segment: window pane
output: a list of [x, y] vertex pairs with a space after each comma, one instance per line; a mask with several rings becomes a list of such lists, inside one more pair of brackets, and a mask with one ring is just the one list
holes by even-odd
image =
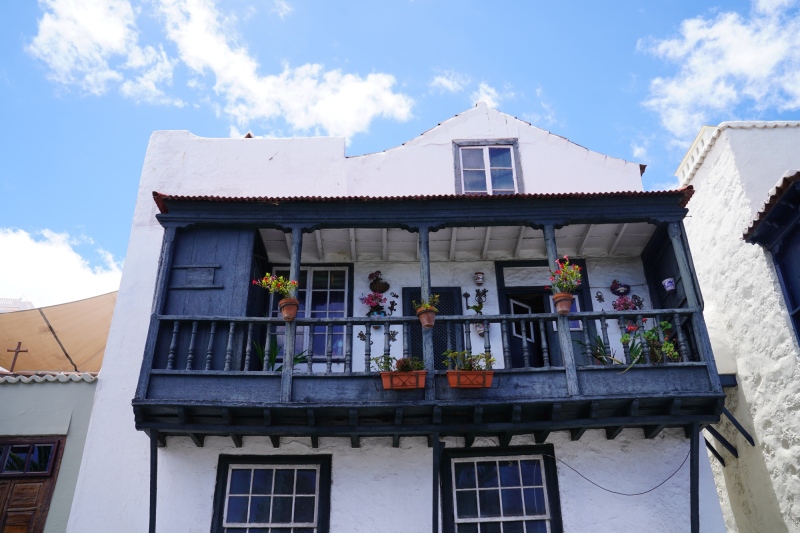
[[292, 507], [293, 499], [291, 496], [281, 497], [273, 497], [272, 523], [290, 523], [292, 520]]
[[229, 523], [247, 523], [248, 497], [237, 497], [233, 496], [228, 498], [228, 506], [226, 520]]
[[320, 335], [314, 335], [313, 340], [313, 344], [312, 351], [313, 355], [326, 355], [326, 339], [324, 334]]
[[274, 494], [292, 494], [294, 491], [294, 475], [295, 471], [292, 469], [277, 469], [275, 472], [275, 485]]
[[250, 507], [249, 523], [269, 523], [270, 519], [270, 497], [259, 496], [255, 496], [251, 498]]
[[301, 469], [297, 471], [297, 483], [296, 494], [316, 494], [316, 471], [314, 470]]
[[484, 523], [480, 525], [480, 533], [501, 533], [501, 524], [497, 522], [491, 522], [489, 523]]
[[250, 490], [251, 473], [251, 469], [233, 469], [231, 473], [231, 478], [229, 494], [249, 494]]
[[476, 491], [470, 491], [460, 491], [456, 492], [456, 502], [457, 516], [460, 518], [474, 518], [478, 517]]
[[486, 192], [486, 180], [484, 171], [473, 171], [469, 170], [463, 172], [464, 182], [464, 192]]
[[525, 521], [526, 527], [526, 533], [548, 533], [547, 526], [547, 522], [543, 520], [539, 520], [535, 521]]
[[253, 473], [253, 483], [252, 494], [271, 494], [272, 488], [273, 470], [269, 469], [256, 469]]
[[323, 271], [314, 271], [312, 276], [313, 282], [312, 289], [328, 289], [328, 270]]
[[489, 149], [490, 168], [496, 168], [501, 167], [508, 168], [512, 168], [511, 155], [511, 149], [507, 147], [495, 148], [490, 147]]
[[457, 489], [470, 488], [475, 488], [476, 484], [475, 473], [475, 467], [474, 463], [455, 463], [455, 479]]
[[462, 169], [485, 169], [484, 163], [483, 148], [471, 149], [461, 148], [462, 158]]
[[315, 497], [295, 497], [294, 522], [297, 523], [314, 523], [315, 501]]
[[313, 291], [312, 296], [311, 307], [312, 311], [321, 311], [323, 312], [327, 310], [328, 293], [325, 291]]
[[8, 455], [4, 469], [4, 472], [23, 472], [27, 461], [30, 446], [26, 444], [27, 445], [17, 445], [11, 446]]
[[538, 460], [522, 460], [521, 465], [522, 477], [523, 485], [528, 486], [538, 486], [542, 485], [541, 464]]
[[505, 489], [501, 491], [503, 514], [505, 516], [523, 516], [522, 492], [521, 489]]
[[334, 270], [330, 272], [330, 289], [345, 289], [346, 277], [346, 271], [340, 270]]
[[345, 311], [345, 295], [344, 291], [331, 291], [330, 294], [328, 309], [330, 311]]
[[519, 465], [518, 461], [500, 461], [499, 464], [501, 485], [505, 487], [516, 487], [520, 486], [520, 482]]
[[500, 497], [499, 490], [479, 490], [480, 514], [481, 517], [495, 517], [500, 516]]
[[478, 487], [482, 488], [487, 487], [498, 487], [497, 467], [496, 464], [493, 460], [492, 462], [477, 462]]
[[478, 533], [478, 524], [477, 524], [471, 523], [473, 524], [458, 524], [458, 527], [457, 532], [460, 533]]
[[503, 533], [525, 533], [524, 526], [524, 522], [518, 521], [520, 522], [507, 522], [503, 524]]
[[546, 510], [544, 492], [544, 488], [532, 488], [530, 489], [524, 489], [525, 509], [527, 515], [542, 515], [546, 514]]
[[492, 185], [492, 191], [514, 191], [513, 171], [509, 169], [491, 169]]
[[53, 445], [35, 445], [33, 448], [33, 455], [29, 463], [28, 472], [46, 472], [52, 455]]

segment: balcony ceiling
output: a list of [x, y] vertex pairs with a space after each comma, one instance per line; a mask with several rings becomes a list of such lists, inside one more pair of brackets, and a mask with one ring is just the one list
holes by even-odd
[[[529, 227], [496, 226], [473, 228], [468, 227], [446, 228], [430, 234], [431, 261], [458, 261], [536, 259], [546, 259], [543, 231]], [[360, 229], [322, 229], [303, 236], [302, 259], [303, 263], [369, 261], [418, 262], [417, 234], [398, 229]], [[559, 255], [606, 257], [611, 256], [638, 257], [648, 242], [657, 227], [647, 223], [623, 224], [586, 224], [565, 226], [555, 231]], [[290, 259], [291, 235], [275, 229], [261, 229], [260, 233], [270, 261], [278, 263], [288, 263]]]

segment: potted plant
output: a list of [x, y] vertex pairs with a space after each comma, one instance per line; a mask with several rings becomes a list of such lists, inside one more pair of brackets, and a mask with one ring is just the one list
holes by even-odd
[[449, 386], [452, 388], [487, 388], [491, 386], [494, 372], [490, 368], [495, 361], [490, 353], [472, 354], [467, 351], [460, 351], [448, 350], [443, 353], [445, 357], [445, 364], [454, 369], [446, 372]]
[[[483, 305], [486, 299], [487, 289], [477, 289], [475, 297], [476, 304], [470, 306], [468, 303], [469, 294], [465, 292], [464, 296], [466, 300], [468, 309], [475, 311], [476, 315], [482, 315]], [[483, 321], [475, 323], [476, 331], [480, 337], [484, 337], [485, 331], [489, 329], [490, 324], [484, 325]]]
[[281, 276], [277, 276], [269, 274], [259, 280], [253, 280], [253, 284], [261, 287], [267, 290], [271, 293], [278, 293], [284, 297], [278, 303], [279, 309], [285, 321], [290, 322], [295, 319], [299, 306], [299, 301], [295, 298], [289, 295], [295, 294], [299, 283], [295, 280], [290, 280]]
[[630, 355], [631, 365], [645, 363], [643, 344], [645, 342], [649, 350], [649, 358], [651, 363], [656, 363], [679, 360], [681, 356], [677, 348], [675, 339], [671, 335], [672, 324], [666, 321], [657, 322], [651, 329], [645, 329], [644, 325], [648, 319], [644, 318], [642, 327], [629, 323], [626, 328], [626, 333], [622, 335], [621, 340], [622, 344], [628, 347]]
[[368, 277], [370, 290], [377, 293], [384, 293], [388, 291], [390, 287], [389, 283], [382, 278], [382, 274], [380, 270], [370, 273]]
[[438, 294], [432, 294], [427, 301], [423, 300], [419, 302], [412, 300], [412, 307], [416, 309], [416, 313], [421, 322], [422, 328], [428, 329], [433, 328], [435, 321], [435, 317], [438, 310], [436, 306], [438, 305], [440, 297]]
[[[365, 296], [360, 297], [359, 300], [365, 305], [369, 307], [367, 314], [368, 317], [373, 317], [386, 316], [386, 312], [383, 305], [388, 301], [380, 292], [373, 292]], [[381, 327], [379, 326], [373, 326], [373, 328], [378, 329]]]
[[397, 390], [420, 389], [424, 388], [427, 372], [424, 368], [424, 364], [421, 360], [410, 358], [395, 359], [387, 355], [383, 355], [370, 360], [375, 364], [380, 374], [382, 383], [384, 390]]
[[622, 295], [612, 302], [612, 306], [615, 310], [619, 311], [634, 310], [641, 309], [641, 304], [643, 303], [640, 298], [635, 295], [631, 297]]
[[560, 259], [556, 259], [556, 270], [551, 272], [550, 280], [552, 283], [551, 288], [554, 294], [553, 299], [556, 311], [560, 315], [569, 315], [574, 297], [572, 293], [576, 292], [582, 282], [581, 267], [570, 263], [567, 255]]
[[618, 296], [623, 296], [627, 295], [630, 291], [630, 286], [622, 283], [618, 280], [614, 279], [611, 284], [610, 289], [612, 293]]

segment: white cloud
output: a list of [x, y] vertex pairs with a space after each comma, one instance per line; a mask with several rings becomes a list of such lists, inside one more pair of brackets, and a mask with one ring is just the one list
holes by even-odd
[[74, 85], [91, 94], [101, 95], [108, 91], [110, 84], [118, 85], [122, 95], [142, 102], [183, 105], [179, 99], [166, 96], [160, 86], [171, 84], [175, 61], [167, 57], [162, 47], [157, 51], [153, 46], [139, 47], [134, 8], [128, 0], [40, 0], [40, 6], [44, 12], [38, 26], [38, 32], [28, 48], [29, 52], [49, 66], [49, 78], [64, 85]]
[[637, 143], [636, 141], [632, 141], [631, 146], [632, 156], [634, 160], [638, 161], [642, 161], [648, 159], [648, 142]]
[[644, 104], [658, 113], [662, 123], [674, 136], [685, 142], [690, 141], [701, 126], [711, 120], [728, 119], [740, 105], [748, 105], [756, 112], [772, 109], [783, 111], [800, 109], [800, 17], [795, 0], [760, 0], [749, 15], [745, 17], [735, 12], [724, 12], [711, 19], [700, 17], [686, 20], [682, 23], [679, 36], [669, 39], [640, 42], [640, 48], [679, 66], [679, 70], [673, 77], [659, 77], [652, 80], [650, 86], [650, 97]]
[[441, 75], [435, 76], [429, 84], [431, 88], [441, 92], [457, 93], [463, 91], [466, 85], [470, 83], [469, 77], [452, 71], [444, 71]]
[[293, 7], [285, 0], [274, 0], [273, 12], [276, 12], [281, 19], [283, 19], [293, 11]]
[[12, 298], [24, 297], [38, 307], [69, 302], [118, 290], [121, 276], [121, 266], [106, 250], [95, 248], [103, 266], [92, 267], [73, 247], [81, 243], [88, 244], [92, 240], [84, 236], [72, 237], [66, 233], [56, 233], [46, 229], [34, 235], [20, 229], [0, 228], [0, 245], [5, 257], [16, 259], [4, 261], [0, 267], [0, 296]]
[[536, 87], [535, 94], [538, 100], [538, 107], [535, 107], [534, 111], [523, 113], [522, 118], [534, 125], [539, 126], [549, 127], [557, 123], [556, 112], [552, 105], [545, 98], [544, 92], [541, 87]]
[[297, 67], [285, 65], [281, 74], [261, 76], [258, 72], [259, 66], [246, 47], [237, 43], [225, 30], [214, 4], [209, 0], [161, 0], [161, 11], [165, 17], [167, 36], [176, 44], [183, 63], [198, 74], [212, 73], [216, 79], [213, 90], [225, 100], [224, 112], [242, 129], [254, 122], [282, 117], [295, 130], [316, 132], [321, 129], [329, 134], [350, 137], [356, 133], [366, 131], [374, 118], [381, 117], [403, 121], [410, 118], [413, 101], [410, 97], [392, 90], [396, 80], [389, 74], [373, 73], [364, 77], [335, 70], [325, 71], [320, 64], [307, 64]]
[[497, 108], [503, 97], [497, 90], [486, 83], [481, 82], [476, 92], [472, 93], [471, 98], [474, 102], [478, 102], [482, 101], [486, 103], [489, 108]]

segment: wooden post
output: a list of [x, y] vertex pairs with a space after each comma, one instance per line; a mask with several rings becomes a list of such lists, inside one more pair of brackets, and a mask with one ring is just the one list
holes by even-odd
[[[421, 299], [427, 302], [431, 295], [430, 261], [429, 240], [429, 227], [419, 227], [419, 255], [420, 259], [421, 293]], [[433, 339], [433, 328], [422, 328], [422, 337], [423, 359], [425, 367], [428, 371], [426, 378], [425, 395], [426, 400], [431, 400], [435, 398], [434, 383], [435, 361]]]
[[[296, 323], [294, 321], [286, 323], [285, 332], [283, 362], [281, 380], [281, 402], [287, 403], [291, 401], [292, 395], [292, 383], [293, 363], [296, 350]], [[290, 271], [289, 276], [290, 280], [299, 280], [300, 276], [300, 270], [302, 243], [303, 235], [302, 228], [294, 227], [292, 230], [292, 250], [290, 264]], [[291, 292], [290, 297], [297, 298], [297, 288]], [[311, 359], [311, 353], [308, 358]]]
[[433, 433], [432, 437], [432, 456], [433, 454], [432, 466], [432, 533], [439, 533], [439, 510], [440, 472], [440, 468], [442, 452], [445, 443], [440, 442], [440, 437], [439, 433]]
[[699, 449], [700, 429], [698, 423], [693, 423], [691, 428], [690, 449], [690, 504], [691, 526], [691, 533], [700, 533], [699, 504]]
[[149, 533], [156, 533], [156, 516], [157, 494], [157, 450], [158, 432], [155, 430], [150, 430], [150, 490], [149, 513]]
[[[559, 315], [557, 321], [559, 344], [561, 350], [563, 362], [566, 372], [566, 382], [568, 395], [575, 396], [580, 394], [575, 361], [568, 317]], [[555, 270], [558, 257], [555, 235], [555, 230], [554, 226], [549, 224], [544, 226], [544, 237], [546, 245], [548, 260], [551, 270]]]
[[708, 367], [711, 384], [711, 390], [720, 393], [722, 389], [707, 330], [700, 303], [699, 293], [694, 283], [693, 269], [690, 264], [683, 236], [682, 222], [671, 222], [668, 227], [668, 233], [672, 243], [681, 278], [689, 307], [694, 311], [691, 316], [699, 351], [703, 360]]

